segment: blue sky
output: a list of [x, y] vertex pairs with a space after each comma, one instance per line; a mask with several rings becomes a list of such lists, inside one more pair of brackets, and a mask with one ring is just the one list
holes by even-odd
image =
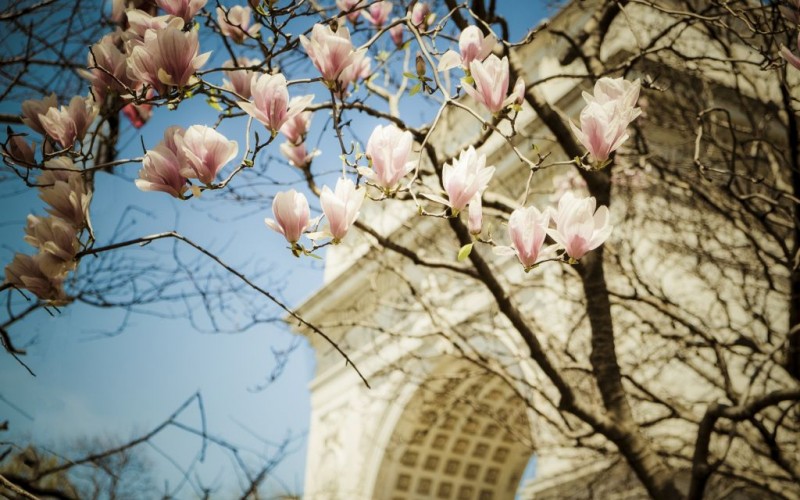
[[[61, 451], [80, 436], [107, 436], [120, 441], [149, 430], [162, 421], [197, 390], [202, 394], [209, 431], [255, 453], [273, 454], [277, 443], [290, 438], [289, 453], [265, 486], [266, 493], [301, 492], [310, 406], [307, 386], [314, 373], [313, 353], [304, 341], [290, 333], [283, 323], [261, 323], [240, 333], [202, 333], [210, 324], [200, 313], [194, 325], [184, 318], [167, 319], [149, 314], [124, 315], [122, 311], [75, 304], [49, 314], [43, 311], [10, 329], [15, 342], [29, 352], [23, 359], [37, 375], [33, 378], [8, 355], [0, 355], [0, 420], [10, 419], [11, 431], [0, 437], [19, 443], [26, 439]], [[174, 229], [214, 251], [226, 262], [250, 275], [265, 272], [256, 281], [292, 305], [298, 305], [323, 283], [321, 261], [292, 258], [281, 237], [265, 228], [263, 218], [269, 216], [269, 199], [245, 207], [231, 203], [221, 193], [208, 193], [197, 199], [181, 202], [160, 193], [141, 193], [133, 184], [139, 165], [122, 166], [119, 176], [99, 175], [91, 212], [99, 246], [107, 242], [121, 218], [126, 217], [126, 238]], [[10, 262], [14, 251], [31, 252], [22, 241], [26, 214], [44, 214], [44, 208], [33, 192], [7, 182], [0, 185], [3, 218], [0, 222], [0, 260]], [[166, 125], [213, 124], [217, 115], [201, 100], [183, 103], [177, 112], [158, 109], [152, 121], [139, 131], [127, 127], [122, 136], [122, 157], [141, 155], [140, 137], [149, 148], [157, 144]], [[165, 478], [174, 485], [180, 475], [158, 453], [165, 449], [183, 467], [191, 463], [201, 449], [201, 440], [174, 429], [155, 439], [147, 452], [157, 471], [160, 486]], [[541, 2], [498, 2], [511, 21], [512, 39], [522, 36], [545, 13]], [[337, 148], [323, 116], [315, 116], [309, 144], [322, 134], [319, 146], [323, 153], [314, 163], [315, 172], [336, 171], [340, 168]], [[231, 487], [230, 458], [213, 448], [197, 470], [208, 483], [223, 493]], [[167, 241], [126, 250], [119, 258], [150, 259], [170, 265], [173, 246]], [[283, 349], [296, 346], [281, 377], [259, 391], [276, 364], [272, 349]], [[218, 130], [240, 144], [240, 155], [244, 148], [244, 120], [229, 120]], [[299, 176], [278, 159], [268, 166], [277, 179], [299, 182]], [[248, 307], [263, 307], [264, 316], [278, 318], [283, 315], [267, 299], [248, 294], [253, 303]], [[365, 140], [375, 122], [358, 118], [353, 130]], [[155, 304], [148, 311], [162, 316], [177, 309], [174, 304]], [[198, 411], [190, 408], [181, 420], [190, 425], [199, 425]], [[291, 94], [320, 92], [312, 86], [302, 89], [292, 87]], [[0, 103], [1, 112], [15, 112], [16, 103]], [[183, 249], [178, 254], [187, 261], [197, 258], [197, 254]], [[233, 317], [226, 325], [236, 327], [236, 303], [232, 297]], [[268, 153], [278, 157], [276, 142]], [[192, 496], [190, 490], [184, 490], [180, 497]]]

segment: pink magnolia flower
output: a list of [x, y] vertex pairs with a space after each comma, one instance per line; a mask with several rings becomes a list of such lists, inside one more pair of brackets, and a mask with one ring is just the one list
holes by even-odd
[[392, 11], [393, 3], [387, 0], [382, 0], [371, 4], [368, 8], [361, 11], [364, 18], [376, 28], [379, 29], [385, 24]]
[[477, 60], [470, 63], [470, 71], [475, 83], [475, 88], [465, 85], [464, 90], [477, 101], [481, 103], [495, 115], [506, 107], [520, 101], [520, 91], [524, 95], [524, 82], [520, 77], [516, 83], [513, 92], [508, 96], [509, 74], [509, 66], [507, 57], [500, 59], [492, 54], [482, 62]]
[[275, 75], [265, 74], [254, 76], [251, 85], [252, 96], [253, 102], [243, 101], [238, 102], [239, 107], [263, 124], [275, 137], [285, 122], [302, 112], [312, 102], [314, 95], [308, 95], [289, 99], [287, 83], [285, 77], [280, 73]]
[[69, 300], [63, 288], [63, 280], [48, 274], [43, 270], [41, 265], [44, 258], [41, 254], [33, 256], [17, 253], [12, 261], [5, 269], [6, 282], [18, 288], [26, 289], [41, 299], [49, 302], [54, 305], [66, 304]]
[[40, 218], [33, 215], [28, 215], [26, 233], [24, 240], [35, 248], [39, 250], [41, 257], [39, 262], [41, 270], [47, 275], [53, 277], [63, 277], [76, 267], [75, 256], [79, 248], [76, 229], [69, 223], [59, 218], [53, 217]]
[[365, 0], [336, 0], [336, 5], [342, 12], [346, 12], [346, 19], [352, 23], [355, 23], [359, 16], [360, 12], [357, 8], [363, 4]]
[[478, 235], [482, 232], [482, 202], [481, 193], [477, 193], [470, 202], [468, 209], [468, 229], [471, 234]]
[[411, 11], [411, 23], [416, 26], [421, 30], [426, 30], [431, 20], [431, 10], [429, 5], [425, 2], [419, 2], [415, 3]]
[[139, 173], [139, 179], [134, 180], [136, 185], [142, 191], [159, 191], [167, 193], [176, 198], [181, 198], [188, 188], [187, 179], [181, 172], [184, 167], [181, 162], [181, 157], [178, 152], [178, 147], [174, 139], [176, 135], [183, 136], [184, 130], [179, 127], [169, 127], [165, 133], [165, 139], [154, 148], [147, 151], [143, 160], [143, 166]]
[[438, 66], [438, 71], [445, 71], [460, 66], [466, 70], [470, 70], [470, 64], [474, 61], [483, 61], [492, 51], [497, 42], [496, 37], [492, 34], [485, 37], [480, 29], [476, 26], [469, 26], [462, 31], [459, 40], [460, 55], [451, 49], [445, 52], [440, 59]]
[[305, 143], [294, 144], [287, 142], [280, 144], [280, 152], [286, 157], [290, 164], [300, 169], [307, 169], [311, 164], [314, 157], [318, 156], [319, 151], [314, 151], [308, 154]]
[[337, 80], [338, 83], [336, 95], [340, 97], [347, 94], [348, 87], [358, 81], [363, 80], [371, 75], [371, 58], [367, 57], [365, 52], [357, 52], [351, 65], [347, 66], [341, 73]]
[[340, 27], [334, 32], [328, 25], [315, 24], [312, 29], [311, 40], [300, 34], [300, 41], [315, 66], [320, 72], [324, 81], [330, 86], [336, 85], [337, 80], [342, 71], [354, 62], [358, 52], [364, 52], [364, 50], [354, 51], [349, 32], [346, 27]]
[[495, 170], [494, 166], [486, 167], [486, 158], [484, 154], [478, 155], [474, 147], [470, 146], [467, 150], [462, 151], [457, 159], [454, 159], [452, 164], [445, 164], [443, 168], [443, 186], [449, 198], [449, 203], [454, 215], [463, 210], [475, 195], [484, 191]]
[[576, 260], [580, 259], [588, 252], [602, 245], [609, 237], [613, 229], [608, 220], [608, 210], [607, 206], [601, 206], [595, 212], [596, 202], [595, 197], [577, 198], [570, 192], [566, 192], [559, 201], [558, 208], [552, 215], [555, 225], [555, 229], [548, 229], [547, 232], [559, 246], [563, 247], [570, 258]]
[[413, 136], [409, 131], [403, 131], [393, 124], [385, 126], [377, 126], [373, 131], [368, 141], [366, 149], [366, 154], [370, 161], [372, 169], [359, 169], [359, 172], [376, 185], [382, 188], [384, 192], [388, 194], [395, 190], [401, 178], [411, 171], [414, 167], [414, 163], [407, 160], [411, 151]]
[[63, 106], [59, 109], [54, 107], [49, 109], [46, 114], [40, 115], [40, 121], [47, 134], [67, 149], [72, 147], [75, 141], [83, 139], [91, 123], [97, 114], [98, 110], [90, 100], [79, 96], [74, 96], [67, 107]]
[[149, 84], [161, 95], [165, 95], [171, 87], [183, 87], [190, 83], [195, 73], [209, 58], [210, 52], [198, 56], [199, 43], [197, 31], [183, 32], [173, 27], [169, 26], [159, 31], [149, 30], [145, 31], [143, 44], [133, 48], [128, 59], [128, 75], [135, 80]]
[[275, 196], [272, 207], [275, 220], [267, 218], [265, 222], [267, 226], [284, 236], [288, 242], [294, 245], [300, 238], [305, 230], [309, 227], [309, 206], [306, 197], [302, 194], [293, 189], [285, 192], [279, 192]]
[[229, 60], [223, 63], [222, 67], [228, 69], [225, 72], [231, 80], [223, 79], [223, 88], [234, 92], [243, 98], [248, 99], [252, 97], [251, 88], [251, 84], [254, 76], [258, 74], [257, 72], [247, 68], [259, 66], [262, 61], [242, 57], [236, 59], [236, 64], [233, 60]]
[[601, 78], [595, 85], [594, 95], [584, 92], [583, 97], [587, 104], [581, 112], [580, 119], [581, 125], [580, 130], [575, 124], [570, 122], [572, 129], [578, 139], [594, 157], [595, 161], [601, 164], [608, 160], [610, 154], [620, 147], [628, 138], [627, 128], [630, 123], [641, 114], [641, 109], [635, 106], [638, 99], [640, 88], [640, 81], [629, 82], [622, 79]]
[[[790, 64], [797, 69], [800, 70], [800, 57], [799, 57], [792, 53], [790, 49], [783, 45], [780, 45], [780, 53], [783, 58]], [[800, 33], [798, 33], [797, 46], [800, 54]]]
[[7, 152], [13, 162], [25, 166], [30, 166], [35, 164], [35, 143], [30, 144], [25, 140], [23, 136], [15, 135], [10, 138], [7, 147]]
[[92, 84], [92, 92], [97, 102], [102, 102], [109, 91], [120, 93], [126, 93], [126, 89], [132, 89], [137, 85], [127, 76], [127, 58], [125, 53], [119, 49], [117, 45], [120, 41], [120, 37], [117, 33], [104, 36], [98, 43], [92, 46], [87, 57], [87, 64], [88, 70], [80, 69], [79, 73]]
[[[403, 47], [404, 41], [404, 26], [401, 22], [393, 25], [389, 30], [390, 37], [397, 48]], [[396, 17], [392, 22], [397, 21]]]
[[88, 208], [92, 195], [87, 186], [80, 171], [75, 167], [71, 159], [67, 157], [58, 157], [45, 162], [46, 169], [36, 178], [40, 193], [39, 198], [49, 205], [48, 212], [55, 217], [61, 218], [79, 230], [87, 226], [89, 219]]
[[24, 101], [21, 106], [22, 114], [22, 122], [31, 129], [41, 134], [46, 134], [42, 125], [40, 116], [44, 115], [52, 108], [57, 108], [58, 102], [55, 93], [54, 93], [40, 100], [36, 100], [32, 99]]
[[236, 4], [227, 11], [217, 6], [217, 20], [222, 34], [230, 38], [236, 43], [240, 44], [244, 42], [246, 35], [250, 37], [255, 37], [261, 28], [261, 24], [255, 24], [251, 26], [251, 11], [250, 7], [243, 7]]
[[181, 135], [176, 133], [173, 137], [178, 150], [181, 163], [180, 174], [187, 178], [196, 178], [201, 182], [207, 185], [213, 183], [219, 171], [238, 154], [238, 145], [236, 141], [231, 141], [212, 128], [200, 125], [192, 125]]
[[126, 31], [126, 36], [128, 48], [126, 52], [130, 53], [133, 47], [143, 44], [147, 31], [159, 32], [169, 27], [179, 30], [183, 30], [184, 22], [181, 18], [171, 15], [153, 16], [142, 10], [134, 9], [126, 12], [128, 27]]
[[308, 131], [313, 114], [311, 111], [303, 111], [294, 115], [290, 118], [281, 126], [280, 131], [286, 138], [288, 142], [295, 145], [300, 144], [303, 142]]
[[152, 105], [148, 103], [139, 104], [129, 103], [120, 110], [123, 114], [131, 123], [136, 129], [140, 128], [149, 120], [152, 115]]
[[350, 179], [339, 178], [333, 191], [327, 186], [323, 186], [320, 199], [323, 212], [328, 221], [329, 226], [328, 230], [335, 244], [343, 239], [350, 227], [358, 217], [361, 206], [365, 198], [366, 192], [363, 187], [356, 188], [355, 184]]
[[548, 210], [543, 213], [533, 206], [515, 209], [510, 216], [508, 224], [508, 232], [512, 245], [510, 253], [515, 254], [527, 272], [538, 262], [547, 233], [550, 216]]
[[156, 0], [156, 4], [167, 13], [180, 18], [186, 23], [188, 24], [194, 17], [206, 4], [208, 0]]

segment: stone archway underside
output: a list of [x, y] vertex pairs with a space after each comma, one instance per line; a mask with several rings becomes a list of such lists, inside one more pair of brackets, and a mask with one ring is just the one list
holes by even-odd
[[407, 406], [390, 441], [378, 477], [374, 498], [398, 500], [430, 498], [468, 500], [502, 500], [514, 498], [523, 472], [532, 454], [530, 432], [526, 409], [515, 392], [498, 376], [461, 370], [427, 384], [419, 389]]

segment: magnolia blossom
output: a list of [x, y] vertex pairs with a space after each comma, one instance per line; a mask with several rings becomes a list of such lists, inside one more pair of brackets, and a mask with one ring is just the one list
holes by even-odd
[[192, 125], [182, 135], [176, 134], [173, 137], [178, 150], [181, 161], [180, 174], [187, 178], [196, 178], [201, 182], [207, 185], [213, 183], [220, 169], [234, 158], [238, 153], [238, 145], [236, 141], [231, 141], [212, 128], [200, 125]]
[[471, 234], [478, 235], [482, 232], [482, 202], [481, 193], [477, 193], [470, 202], [468, 209], [468, 229]]
[[375, 27], [379, 29], [385, 24], [392, 10], [393, 4], [387, 0], [383, 0], [372, 3], [368, 8], [361, 11], [363, 17]]
[[[389, 28], [389, 33], [392, 40], [396, 47], [396, 48], [400, 48], [404, 43], [403, 37], [404, 33], [404, 26], [402, 23], [398, 23]], [[393, 24], [398, 19], [396, 18], [392, 20]]]
[[178, 30], [182, 30], [184, 26], [184, 22], [181, 18], [171, 15], [153, 16], [141, 10], [135, 9], [126, 12], [128, 27], [126, 31], [126, 36], [128, 48], [128, 53], [130, 53], [132, 48], [144, 44], [146, 31], [153, 31], [158, 32], [170, 27]]
[[234, 5], [227, 12], [220, 7], [217, 8], [217, 20], [222, 34], [229, 37], [235, 42], [240, 44], [244, 42], [246, 34], [250, 37], [255, 37], [261, 28], [261, 24], [255, 24], [251, 26], [251, 8]]
[[265, 74], [258, 76], [253, 76], [251, 87], [253, 102], [244, 101], [238, 102], [239, 107], [259, 121], [272, 132], [273, 138], [285, 123], [296, 115], [302, 112], [312, 102], [314, 95], [308, 95], [289, 99], [287, 83], [285, 77], [280, 73], [275, 75]]
[[334, 32], [328, 25], [315, 24], [312, 29], [311, 40], [300, 34], [300, 41], [313, 63], [329, 86], [333, 86], [344, 69], [353, 63], [359, 52], [365, 51], [354, 51], [349, 32], [346, 27], [340, 27]]
[[280, 152], [286, 157], [290, 164], [300, 169], [305, 169], [309, 167], [314, 157], [318, 155], [319, 151], [314, 151], [308, 154], [305, 143], [294, 144], [287, 142], [280, 144]]
[[55, 217], [62, 219], [73, 225], [76, 229], [80, 229], [88, 225], [88, 209], [92, 195], [87, 186], [80, 171], [74, 165], [71, 159], [67, 157], [58, 157], [45, 162], [46, 169], [36, 178], [40, 193], [39, 198], [49, 205], [48, 212]]
[[54, 93], [40, 100], [36, 100], [32, 99], [24, 101], [21, 106], [22, 116], [22, 122], [31, 129], [41, 134], [46, 134], [42, 125], [40, 116], [45, 115], [49, 109], [58, 107], [58, 102], [55, 93]]
[[156, 0], [156, 4], [167, 13], [173, 15], [182, 19], [185, 23], [189, 23], [193, 18], [206, 4], [208, 0]]
[[[786, 61], [800, 71], [800, 57], [792, 53], [790, 49], [783, 45], [781, 45], [780, 50], [781, 55]], [[798, 33], [798, 37], [797, 42], [798, 53], [800, 53], [800, 33]]]
[[128, 75], [136, 80], [150, 84], [161, 95], [166, 94], [170, 87], [184, 87], [190, 82], [194, 74], [209, 58], [210, 52], [198, 56], [199, 43], [197, 31], [183, 32], [173, 27], [169, 26], [159, 31], [147, 30], [144, 36], [143, 44], [133, 48], [128, 59]]
[[357, 52], [353, 60], [352, 64], [347, 67], [342, 71], [337, 80], [338, 84], [336, 94], [340, 97], [346, 94], [349, 86], [360, 80], [364, 80], [371, 75], [371, 58], [367, 57], [365, 52]]
[[440, 59], [438, 66], [438, 71], [445, 71], [460, 66], [466, 70], [470, 70], [470, 64], [474, 61], [483, 61], [492, 51], [497, 42], [496, 37], [492, 34], [485, 37], [480, 29], [476, 26], [469, 26], [462, 31], [459, 40], [460, 55], [451, 49], [445, 52]]
[[555, 240], [557, 244], [565, 249], [567, 255], [572, 259], [577, 260], [581, 258], [588, 252], [602, 245], [609, 237], [613, 229], [608, 220], [608, 210], [607, 206], [601, 206], [595, 212], [596, 202], [595, 197], [579, 198], [575, 197], [571, 192], [566, 192], [559, 201], [557, 210], [553, 212], [552, 217], [555, 224], [555, 229], [548, 229], [547, 233]]
[[41, 258], [39, 262], [41, 270], [50, 277], [64, 277], [68, 271], [73, 270], [76, 264], [74, 258], [79, 248], [76, 229], [69, 223], [59, 218], [53, 217], [47, 217], [43, 218], [28, 214], [25, 241], [40, 251]]
[[313, 114], [311, 111], [304, 111], [294, 115], [290, 118], [281, 126], [280, 131], [286, 138], [289, 143], [297, 145], [303, 142], [308, 131]]
[[638, 99], [640, 88], [640, 81], [629, 82], [623, 79], [602, 78], [595, 84], [594, 95], [584, 92], [583, 97], [587, 104], [580, 114], [581, 129], [571, 122], [572, 129], [578, 139], [591, 154], [597, 162], [602, 163], [608, 159], [611, 153], [617, 149], [628, 139], [627, 126], [637, 117], [641, 114], [641, 109], [635, 106]]
[[360, 11], [356, 9], [365, 2], [363, 0], [336, 0], [336, 4], [339, 9], [343, 12], [347, 12], [346, 16], [347, 20], [353, 23], [358, 19]]
[[7, 151], [11, 159], [16, 163], [29, 166], [35, 164], [35, 143], [29, 145], [23, 136], [15, 135], [10, 138], [7, 147]]
[[74, 96], [67, 107], [63, 106], [59, 109], [52, 107], [46, 113], [40, 116], [40, 122], [46, 133], [64, 147], [70, 149], [76, 140], [82, 140], [98, 112], [92, 101], [79, 96]]
[[182, 155], [178, 152], [178, 146], [175, 141], [175, 136], [183, 136], [185, 132], [181, 127], [169, 127], [164, 135], [164, 140], [151, 150], [147, 151], [143, 160], [143, 167], [139, 172], [139, 179], [134, 180], [136, 185], [142, 191], [159, 191], [167, 193], [176, 198], [182, 197], [187, 188], [187, 178], [181, 174], [182, 165], [181, 160]]
[[448, 204], [455, 215], [463, 210], [474, 196], [484, 191], [495, 170], [494, 166], [486, 167], [486, 158], [484, 154], [478, 155], [474, 147], [470, 146], [467, 150], [462, 151], [458, 158], [454, 160], [452, 164], [445, 164], [443, 168], [443, 186], [449, 198]]
[[362, 187], [357, 188], [351, 179], [339, 178], [333, 191], [327, 186], [323, 187], [320, 197], [321, 206], [329, 225], [328, 231], [333, 239], [333, 243], [338, 243], [346, 234], [350, 227], [358, 217], [367, 191]]
[[414, 167], [414, 163], [407, 160], [411, 151], [413, 136], [409, 131], [402, 131], [392, 123], [386, 126], [377, 126], [373, 131], [368, 141], [366, 152], [373, 169], [359, 169], [359, 172], [376, 185], [382, 188], [388, 194], [395, 189], [401, 178], [411, 171]]
[[294, 245], [300, 238], [305, 230], [309, 227], [310, 221], [309, 206], [306, 197], [302, 194], [293, 189], [285, 192], [280, 192], [275, 195], [272, 207], [275, 219], [265, 219], [266, 225], [284, 236], [288, 242]]
[[87, 57], [87, 64], [88, 70], [81, 69], [77, 70], [82, 76], [91, 82], [92, 92], [97, 102], [101, 102], [109, 91], [124, 93], [126, 88], [130, 89], [136, 86], [127, 74], [127, 58], [125, 53], [117, 47], [121, 37], [117, 34], [111, 34], [105, 36], [98, 42], [91, 47]]
[[17, 253], [12, 261], [5, 269], [6, 282], [18, 288], [26, 289], [41, 299], [48, 301], [53, 305], [66, 304], [69, 300], [63, 289], [63, 280], [47, 273], [42, 268], [42, 261], [46, 258], [41, 254], [33, 256]]
[[230, 79], [223, 79], [223, 88], [234, 92], [243, 98], [248, 99], [252, 96], [251, 91], [251, 84], [254, 76], [258, 74], [257, 72], [246, 68], [260, 65], [261, 61], [242, 57], [236, 59], [235, 64], [233, 60], [229, 60], [223, 63], [222, 67], [228, 69], [225, 73]]
[[411, 23], [415, 26], [422, 30], [427, 29], [431, 19], [431, 10], [429, 5], [425, 2], [418, 1], [413, 7], [411, 11]]
[[548, 210], [543, 213], [533, 206], [525, 208], [518, 208], [513, 211], [508, 221], [508, 233], [513, 247], [497, 247], [496, 253], [503, 254], [507, 253], [515, 254], [527, 272], [538, 262], [547, 233], [550, 216]]
[[481, 103], [495, 115], [506, 107], [513, 104], [520, 104], [524, 98], [525, 83], [522, 79], [518, 78], [512, 93], [508, 96], [509, 74], [509, 65], [507, 57], [500, 59], [492, 54], [482, 62], [477, 60], [470, 63], [470, 71], [475, 83], [475, 88], [465, 85], [464, 90], [477, 101]]

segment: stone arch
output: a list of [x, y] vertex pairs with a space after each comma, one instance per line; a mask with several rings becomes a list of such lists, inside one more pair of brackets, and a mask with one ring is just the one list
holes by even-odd
[[500, 500], [513, 499], [525, 468], [532, 454], [531, 430], [526, 407], [517, 394], [500, 376], [462, 361], [450, 360], [443, 363], [429, 379], [418, 387], [405, 406], [389, 439], [376, 478], [372, 498], [389, 500], [422, 498]]

